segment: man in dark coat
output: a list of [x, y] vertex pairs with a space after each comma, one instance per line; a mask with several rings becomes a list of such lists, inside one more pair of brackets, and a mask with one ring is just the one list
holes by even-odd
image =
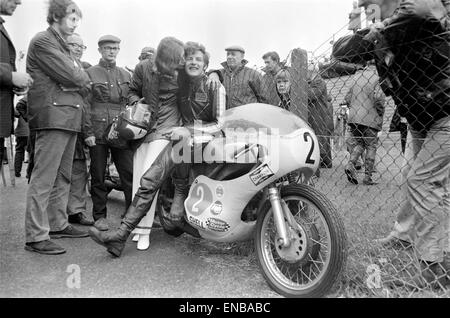
[[334, 130], [333, 113], [333, 109], [329, 99], [326, 83], [316, 70], [311, 66], [308, 72], [308, 104], [309, 114], [308, 121], [319, 139], [321, 160], [320, 165], [321, 168], [332, 168], [332, 163], [331, 137]]
[[34, 84], [28, 92], [28, 114], [30, 130], [36, 131], [35, 152], [35, 162], [28, 190], [25, 221], [26, 241], [25, 249], [43, 254], [63, 254], [66, 250], [53, 242], [49, 239], [86, 237], [87, 233], [79, 230], [68, 223], [67, 209], [70, 187], [70, 183], [77, 133], [81, 132], [85, 90], [89, 84], [89, 78], [87, 74], [72, 56], [66, 42], [67, 37], [73, 34], [78, 25], [82, 15], [80, 10], [72, 0], [50, 0], [47, 20], [50, 26], [47, 30], [39, 33], [32, 39], [29, 47], [27, 59], [27, 70], [34, 79]]
[[[0, 16], [0, 163], [2, 163], [4, 156], [4, 138], [8, 138], [13, 134], [14, 114], [14, 108], [13, 104], [14, 96], [14, 90], [20, 90], [25, 89], [30, 86], [33, 82], [32, 78], [26, 73], [17, 72], [15, 64], [16, 56], [16, 52], [8, 33], [3, 25], [5, 21]], [[17, 6], [21, 4], [21, 0], [0, 0], [0, 15], [12, 16]]]
[[105, 35], [98, 40], [99, 52], [102, 56], [98, 64], [89, 68], [87, 72], [91, 80], [91, 89], [88, 99], [90, 109], [86, 112], [85, 141], [90, 150], [91, 164], [90, 168], [91, 180], [91, 194], [93, 205], [93, 217], [95, 222], [94, 226], [98, 229], [104, 231], [108, 230], [107, 215], [107, 198], [108, 192], [105, 182], [105, 174], [108, 152], [111, 152], [112, 159], [117, 169], [124, 192], [126, 209], [131, 205], [132, 197], [133, 163], [133, 151], [129, 149], [123, 149], [109, 146], [104, 137], [105, 130], [126, 106], [131, 78], [130, 74], [123, 68], [116, 66], [116, 59], [120, 49], [120, 39], [112, 35]]
[[263, 91], [264, 91], [266, 95], [267, 103], [278, 107], [280, 101], [276, 87], [276, 82], [275, 77], [281, 69], [280, 58], [277, 52], [267, 52], [262, 57], [266, 66], [263, 70], [265, 73], [262, 78], [262, 82], [261, 87]]

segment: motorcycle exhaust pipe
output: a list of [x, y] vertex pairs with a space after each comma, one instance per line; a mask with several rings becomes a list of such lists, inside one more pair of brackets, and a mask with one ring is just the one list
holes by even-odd
[[290, 240], [287, 233], [286, 223], [285, 222], [283, 209], [282, 208], [280, 195], [277, 187], [273, 185], [268, 188], [269, 198], [271, 204], [275, 223], [279, 237], [278, 242], [280, 244], [284, 247], [288, 247], [290, 244]]

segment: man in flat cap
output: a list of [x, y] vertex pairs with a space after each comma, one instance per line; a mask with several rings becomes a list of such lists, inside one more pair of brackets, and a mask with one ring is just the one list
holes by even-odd
[[227, 109], [252, 103], [266, 103], [266, 98], [262, 91], [262, 76], [257, 71], [246, 66], [248, 61], [244, 59], [245, 51], [241, 46], [236, 45], [226, 48], [227, 56], [227, 61], [222, 63], [223, 68], [220, 71], [223, 77], [223, 84], [226, 90], [227, 98]]
[[105, 171], [109, 151], [116, 167], [124, 190], [126, 209], [131, 204], [132, 194], [133, 154], [132, 150], [128, 148], [118, 148], [109, 146], [103, 136], [106, 129], [117, 115], [125, 109], [131, 76], [125, 69], [116, 66], [116, 59], [120, 49], [120, 39], [112, 35], [104, 35], [98, 41], [98, 48], [101, 58], [98, 65], [93, 66], [86, 71], [91, 79], [91, 91], [88, 99], [90, 107], [86, 114], [85, 135], [85, 142], [90, 148], [91, 166], [90, 170], [91, 176], [91, 195], [93, 203], [93, 216], [96, 228], [102, 231], [108, 230], [108, 224], [106, 220], [107, 212], [107, 198], [108, 192], [105, 183]]

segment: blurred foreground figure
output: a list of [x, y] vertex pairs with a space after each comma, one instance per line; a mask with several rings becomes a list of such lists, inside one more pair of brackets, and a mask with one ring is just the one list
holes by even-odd
[[364, 60], [375, 59], [383, 91], [394, 99], [400, 116], [406, 118], [412, 138], [411, 142], [412, 154], [411, 166], [407, 165], [405, 190], [406, 194], [406, 201], [399, 211], [393, 232], [379, 242], [390, 247], [392, 244], [412, 242], [417, 252], [421, 269], [421, 274], [414, 278], [414, 286], [424, 286], [430, 284], [441, 287], [448, 283], [450, 267], [449, 258], [449, 227], [450, 201], [449, 196], [450, 176], [450, 20], [448, 8], [449, 0], [418, 0], [410, 1], [366, 0], [359, 3], [364, 6], [375, 4], [379, 5], [382, 22], [374, 24], [371, 28], [359, 31], [354, 35], [342, 38], [337, 41], [333, 50], [336, 58], [343, 61], [358, 63]]
[[[6, 155], [4, 144], [4, 139], [9, 137], [13, 134], [14, 118], [14, 94], [25, 90], [31, 86], [33, 81], [29, 74], [25, 73], [17, 72], [15, 63], [16, 59], [16, 52], [14, 46], [10, 37], [4, 26], [4, 19], [0, 16], [0, 165], [3, 165], [3, 161]], [[12, 16], [16, 10], [17, 6], [21, 4], [21, 0], [0, 0], [0, 15], [5, 16]]]

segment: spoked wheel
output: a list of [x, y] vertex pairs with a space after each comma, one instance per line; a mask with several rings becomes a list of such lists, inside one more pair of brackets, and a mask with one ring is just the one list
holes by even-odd
[[277, 292], [287, 297], [321, 297], [330, 291], [338, 279], [345, 265], [347, 256], [347, 238], [343, 223], [334, 206], [325, 196], [310, 186], [298, 184], [281, 188], [281, 196], [293, 217], [291, 222], [285, 219], [291, 244], [287, 247], [280, 245], [270, 202], [266, 203], [262, 212], [258, 217], [255, 241], [258, 260], [264, 276], [272, 288]]

